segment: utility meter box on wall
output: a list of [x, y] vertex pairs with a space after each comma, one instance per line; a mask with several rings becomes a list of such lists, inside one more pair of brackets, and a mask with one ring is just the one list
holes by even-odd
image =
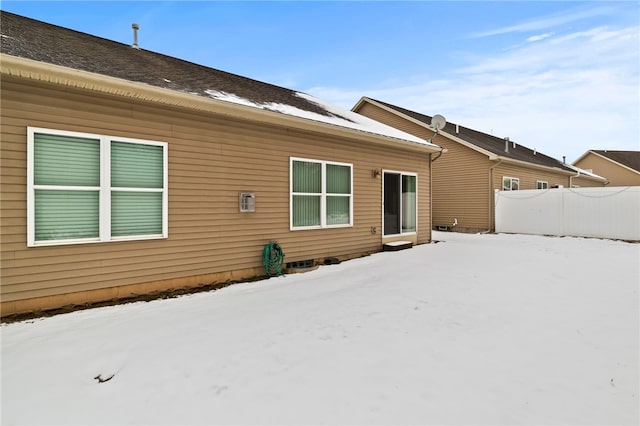
[[255, 212], [255, 193], [244, 192], [239, 194], [239, 204], [240, 212]]

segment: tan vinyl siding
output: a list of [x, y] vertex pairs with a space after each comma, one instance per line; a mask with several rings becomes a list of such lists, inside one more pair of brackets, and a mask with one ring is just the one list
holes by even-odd
[[549, 188], [556, 186], [568, 187], [569, 183], [569, 174], [565, 173], [554, 173], [553, 171], [537, 168], [530, 168], [517, 164], [512, 164], [503, 162], [493, 169], [493, 189], [502, 190], [502, 178], [505, 177], [519, 178], [519, 190], [537, 189], [536, 183], [538, 180], [548, 182]]
[[575, 163], [576, 166], [586, 170], [591, 170], [596, 174], [605, 178], [610, 182], [607, 186], [640, 186], [640, 174], [593, 153], [589, 152], [586, 156], [579, 161]]
[[580, 177], [576, 177], [572, 178], [572, 185], [580, 187], [603, 187], [605, 186], [603, 181], [598, 180], [591, 178], [579, 176]]
[[433, 165], [433, 226], [446, 226], [455, 230], [468, 231], [487, 230], [489, 218], [488, 205], [489, 168], [491, 163], [486, 156], [460, 144], [439, 136], [434, 141], [447, 150]]
[[357, 111], [360, 114], [385, 124], [395, 128], [417, 136], [426, 140], [430, 139], [433, 133], [428, 131], [424, 127], [409, 121], [397, 115], [370, 103], [363, 103]]
[[[432, 223], [433, 227], [446, 226], [451, 227], [457, 219], [457, 230], [488, 230], [488, 190], [489, 180], [488, 169], [491, 164], [486, 156], [439, 135], [434, 138], [433, 142], [447, 150], [441, 157], [434, 153], [433, 158], [439, 157], [432, 163], [432, 173], [433, 177], [432, 188], [433, 218]], [[431, 139], [435, 133], [421, 125], [408, 120], [388, 111], [369, 103], [364, 103], [357, 112], [361, 114], [424, 139]]]
[[[64, 295], [81, 292], [88, 298], [112, 297], [122, 293], [115, 289], [138, 285], [132, 291], [204, 284], [214, 279], [260, 273], [262, 249], [267, 242], [276, 241], [283, 247], [286, 262], [329, 257], [349, 258], [381, 250], [382, 179], [372, 177], [372, 169], [400, 170], [418, 174], [418, 233], [414, 240], [421, 243], [430, 241], [429, 192], [429, 156], [397, 149], [368, 146], [365, 142], [211, 115], [198, 112], [159, 107], [69, 90], [63, 92], [46, 85], [39, 85], [6, 78], [3, 82], [0, 162], [2, 183], [1, 206], [1, 252], [3, 314], [20, 307], [57, 304], [78, 298]], [[27, 126], [168, 142], [169, 239], [68, 245], [26, 248], [26, 186]], [[353, 164], [354, 227], [297, 231], [289, 231], [289, 160], [290, 156]], [[253, 191], [256, 196], [256, 212], [239, 213], [238, 192]], [[41, 305], [16, 302], [38, 297]]]
[[[448, 137], [436, 135], [433, 142], [447, 150], [440, 156], [434, 154], [435, 160], [432, 164], [432, 188], [433, 218], [432, 223], [434, 227], [444, 227], [456, 231], [478, 231], [494, 229], [494, 190], [502, 190], [502, 177], [518, 178], [520, 190], [536, 189], [538, 180], [547, 182], [549, 188], [556, 186], [569, 187], [571, 173], [525, 163], [512, 161], [506, 158], [490, 160], [488, 155]], [[363, 102], [358, 107], [359, 113], [425, 139], [433, 138], [433, 132], [424, 126], [395, 113], [368, 102]], [[583, 186], [604, 186], [602, 181], [586, 177], [572, 178], [573, 184]], [[586, 168], [582, 163], [579, 167]]]

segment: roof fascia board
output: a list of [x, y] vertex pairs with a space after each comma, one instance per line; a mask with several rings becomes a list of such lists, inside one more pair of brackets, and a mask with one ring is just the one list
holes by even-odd
[[368, 102], [373, 103], [371, 99], [363, 96], [360, 99], [356, 104], [351, 110], [354, 112], [358, 112], [362, 105], [366, 102]]
[[[503, 160], [503, 164], [506, 163], [511, 163], [522, 166], [530, 168], [546, 170], [564, 174], [569, 175], [575, 175], [576, 172], [567, 170], [560, 169], [560, 168], [541, 165], [536, 164], [524, 161], [506, 157], [500, 156], [496, 156], [493, 160], [499, 159]], [[585, 176], [584, 174], [580, 176]]]
[[[387, 106], [379, 103], [367, 97], [362, 97], [358, 103], [351, 110], [357, 113], [365, 103], [369, 103], [386, 111], [427, 129], [433, 131], [427, 124]], [[453, 141], [487, 156], [491, 160], [498, 158], [496, 155], [473, 144], [465, 141], [455, 136], [441, 130], [437, 134], [444, 136]]]
[[603, 159], [613, 163], [618, 166], [623, 168], [636, 174], [640, 174], [640, 171], [634, 169], [630, 167], [620, 163], [612, 159], [593, 151], [589, 151], [589, 153], [591, 153]]
[[584, 158], [590, 153], [592, 153], [592, 151], [590, 150], [588, 150], [575, 160], [572, 164], [574, 165], [578, 162], [580, 161]]
[[[502, 160], [502, 161], [532, 168], [547, 170], [558, 172], [568, 175], [574, 175], [573, 172], [558, 168], [541, 165], [498, 155], [475, 145], [447, 132], [440, 130], [438, 134], [482, 154], [487, 156], [489, 160], [494, 161]], [[406, 115], [394, 109], [363, 96], [352, 110], [356, 113], [365, 103], [369, 103], [384, 110], [423, 127], [430, 130], [429, 126], [425, 123], [412, 117]]]
[[491, 160], [495, 160], [499, 158], [507, 158], [495, 154], [489, 151], [479, 147], [456, 136], [448, 133], [449, 132], [440, 131], [439, 134], [452, 140], [462, 145], [482, 154], [487, 156]]
[[376, 133], [342, 127], [338, 125], [326, 123], [212, 98], [208, 99], [195, 95], [89, 72], [0, 53], [0, 74], [53, 84], [81, 89], [133, 99], [184, 108], [192, 109], [259, 122], [307, 131], [369, 142], [378, 145], [397, 148], [402, 147], [407, 150], [428, 153], [440, 152], [440, 148]]

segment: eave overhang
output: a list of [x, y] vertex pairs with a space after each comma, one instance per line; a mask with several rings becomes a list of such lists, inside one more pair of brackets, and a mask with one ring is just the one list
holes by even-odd
[[631, 167], [625, 165], [605, 156], [591, 150], [590, 150], [586, 152], [576, 160], [572, 163], [574, 164], [580, 161], [584, 158], [590, 154], [595, 156], [612, 163], [615, 165], [627, 170], [636, 174], [640, 174], [640, 171], [636, 170]]
[[207, 98], [190, 93], [186, 93], [103, 75], [0, 53], [0, 75], [8, 76], [83, 90], [130, 99], [155, 103], [163, 105], [200, 111], [220, 115], [327, 135], [388, 147], [429, 154], [442, 151], [439, 147], [379, 134], [332, 124], [212, 98]]
[[[570, 176], [574, 176], [575, 172], [568, 170], [564, 170], [558, 167], [553, 167], [541, 165], [496, 154], [475, 145], [447, 132], [440, 130], [437, 134], [488, 157], [489, 161], [502, 161], [502, 163], [509, 163], [525, 167], [551, 171], [564, 174]], [[351, 110], [357, 113], [365, 103], [371, 104], [404, 119], [432, 131], [434, 130], [422, 121], [402, 113], [385, 105], [379, 103], [372, 99], [363, 96]], [[594, 178], [585, 174], [580, 176]]]

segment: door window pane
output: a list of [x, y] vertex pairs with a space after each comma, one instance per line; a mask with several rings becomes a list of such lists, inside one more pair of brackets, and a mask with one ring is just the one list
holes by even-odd
[[406, 233], [416, 232], [417, 228], [417, 177], [413, 175], [389, 172], [384, 172], [384, 200], [384, 235], [394, 235]]
[[398, 174], [384, 172], [384, 234], [389, 235], [400, 234], [400, 175]]
[[416, 232], [416, 176], [402, 175], [402, 232]]

